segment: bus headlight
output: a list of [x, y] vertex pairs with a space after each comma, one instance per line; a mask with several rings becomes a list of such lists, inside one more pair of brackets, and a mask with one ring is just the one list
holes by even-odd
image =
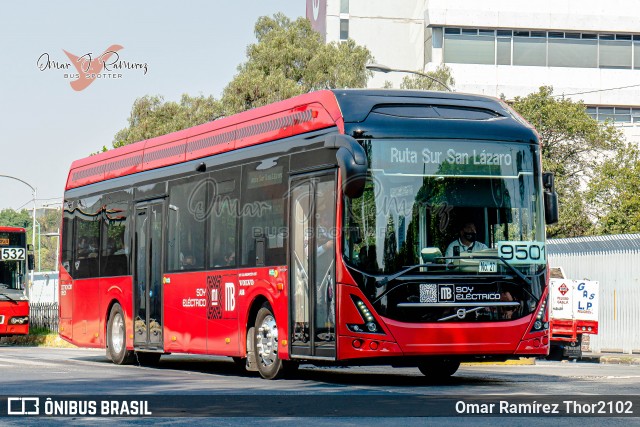
[[547, 313], [546, 309], [547, 299], [545, 299], [542, 303], [536, 315], [536, 319], [530, 331], [531, 332], [536, 332], [546, 330], [550, 327], [547, 318]]
[[376, 334], [384, 333], [381, 327], [376, 321], [374, 316], [365, 303], [359, 298], [353, 295], [352, 294], [352, 299], [358, 311], [364, 322], [363, 324], [347, 324], [347, 327], [350, 331], [360, 333], [378, 333]]
[[542, 329], [542, 322], [538, 320], [536, 320], [534, 324], [534, 329], [538, 330], [541, 329]]
[[9, 320], [9, 324], [15, 325], [19, 325], [28, 324], [28, 316], [22, 316], [18, 317], [13, 317]]

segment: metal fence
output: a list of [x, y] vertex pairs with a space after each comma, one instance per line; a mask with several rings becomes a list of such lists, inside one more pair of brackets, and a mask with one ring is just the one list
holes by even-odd
[[640, 234], [558, 239], [552, 239], [547, 242], [550, 267], [562, 267], [568, 279], [587, 279], [599, 281], [599, 333], [590, 337], [591, 350], [596, 352], [607, 351], [623, 352], [628, 354], [640, 352], [640, 334], [637, 329], [640, 324]]
[[47, 329], [53, 332], [58, 332], [58, 312], [59, 308], [58, 303], [30, 303], [30, 309], [29, 320], [31, 329], [40, 328]]
[[44, 271], [34, 273], [33, 281], [30, 285], [28, 291], [29, 301], [33, 303], [52, 303], [58, 301], [58, 271]]

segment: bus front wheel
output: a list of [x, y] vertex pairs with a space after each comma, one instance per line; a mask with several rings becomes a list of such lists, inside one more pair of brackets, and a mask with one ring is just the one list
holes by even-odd
[[435, 380], [442, 380], [447, 379], [456, 373], [460, 365], [460, 361], [453, 359], [429, 359], [419, 364], [418, 367], [421, 373], [430, 379]]
[[134, 356], [134, 352], [126, 349], [126, 334], [125, 319], [121, 305], [117, 303], [111, 308], [109, 319], [107, 326], [107, 355], [115, 364], [122, 365], [132, 363]]
[[254, 348], [258, 370], [261, 376], [266, 379], [275, 379], [281, 376], [282, 372], [282, 361], [278, 356], [278, 331], [275, 317], [268, 306], [263, 306], [259, 311], [256, 318]]

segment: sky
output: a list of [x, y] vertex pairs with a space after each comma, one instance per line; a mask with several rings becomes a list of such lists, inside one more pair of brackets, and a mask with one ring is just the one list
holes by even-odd
[[[0, 63], [0, 174], [19, 178], [37, 189], [37, 206], [60, 206], [71, 162], [111, 145], [116, 132], [125, 127], [135, 99], [145, 95], [162, 95], [166, 101], [178, 101], [182, 93], [220, 97], [223, 89], [236, 73], [237, 66], [246, 60], [246, 47], [255, 41], [253, 27], [258, 17], [281, 12], [293, 19], [305, 15], [305, 2], [301, 0], [196, 0], [185, 2], [161, 0], [113, 0], [109, 2], [23, 0], [2, 3], [0, 10], [0, 48], [3, 54]], [[113, 45], [121, 46], [118, 59], [138, 68], [120, 70], [112, 69], [108, 74], [122, 74], [121, 78], [97, 79], [82, 91], [73, 90], [64, 74], [77, 73], [75, 69], [56, 68], [70, 62], [64, 51], [79, 56], [91, 53], [93, 59]], [[29, 187], [13, 179], [0, 177], [0, 209], [31, 209], [33, 197]], [[146, 63], [146, 75], [142, 68]]]

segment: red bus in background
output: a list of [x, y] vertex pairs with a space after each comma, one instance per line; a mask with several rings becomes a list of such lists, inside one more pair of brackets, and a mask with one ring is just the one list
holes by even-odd
[[28, 270], [33, 269], [33, 260], [27, 252], [26, 235], [26, 230], [22, 228], [0, 226], [0, 337], [18, 335], [25, 335], [29, 333], [29, 305], [25, 290], [27, 288]]
[[[544, 221], [553, 222], [558, 210], [551, 176], [541, 174], [539, 141], [534, 130], [501, 101], [486, 97], [437, 92], [360, 90], [326, 90], [308, 94], [75, 161], [70, 170], [65, 190], [60, 273], [60, 336], [78, 346], [105, 348], [113, 363], [155, 363], [166, 353], [196, 353], [228, 356], [269, 380], [297, 367], [299, 363], [414, 366], [433, 378], [452, 375], [463, 360], [512, 358], [548, 354], [547, 281]], [[460, 237], [459, 229], [473, 222], [479, 251], [446, 253], [449, 243]]]

